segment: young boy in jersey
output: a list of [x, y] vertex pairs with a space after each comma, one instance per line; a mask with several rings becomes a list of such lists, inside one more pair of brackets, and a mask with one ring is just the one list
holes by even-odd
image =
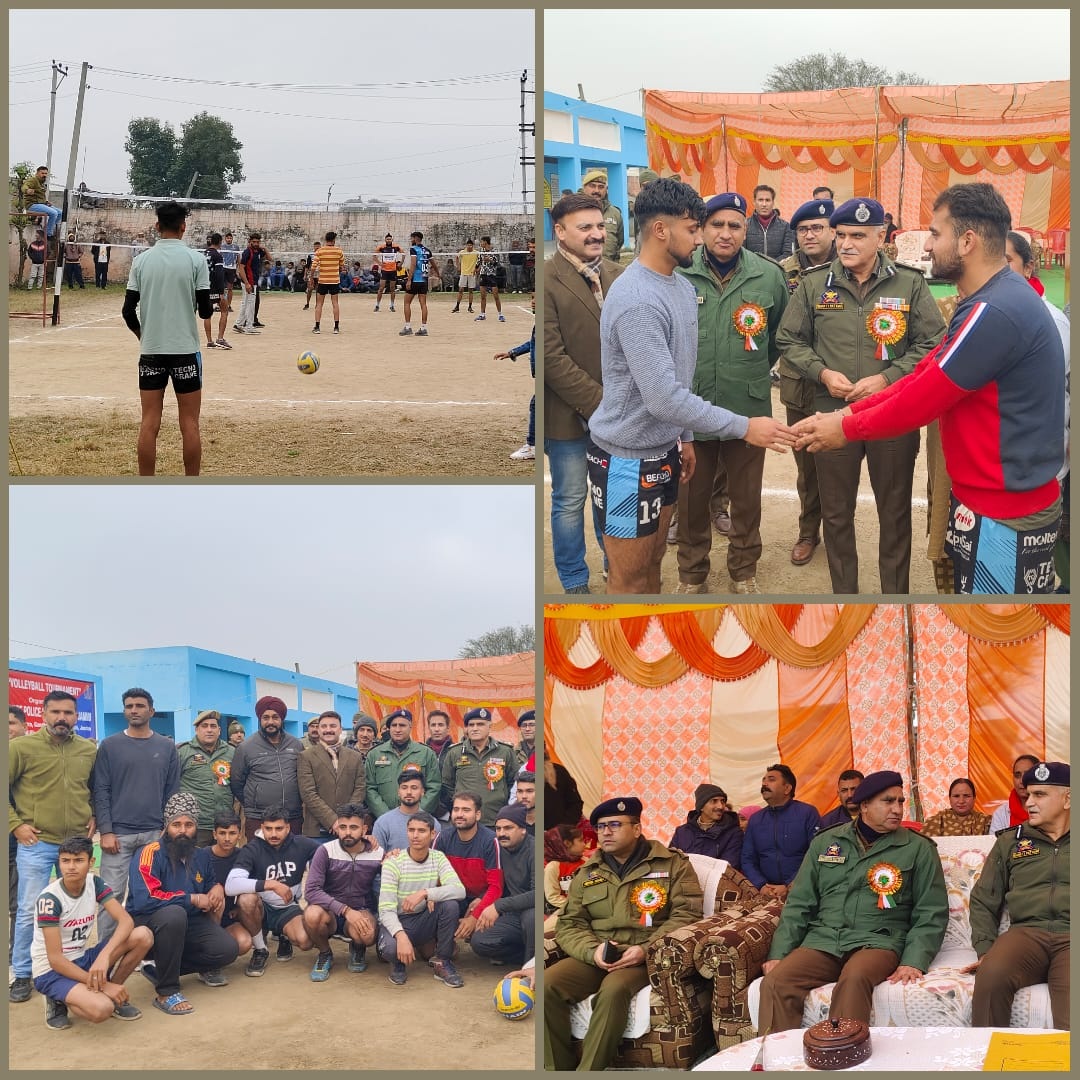
[[[535, 393], [530, 400], [529, 413], [529, 419], [525, 443], [520, 448], [509, 455], [510, 459], [516, 461], [530, 461], [535, 460]], [[494, 360], [509, 359], [514, 360], [528, 351], [530, 357], [530, 364], [532, 377], [535, 381], [535, 322], [530, 339], [509, 351], [495, 354]], [[531, 308], [535, 315], [535, 293], [531, 300]]]
[[[71, 837], [60, 844], [58, 850], [59, 877], [38, 896], [31, 956], [34, 986], [46, 999], [46, 1026], [55, 1031], [70, 1028], [69, 1010], [79, 1017], [99, 1024], [112, 1016], [125, 1020], [138, 1020], [142, 1014], [130, 1001], [124, 983], [153, 945], [153, 934], [145, 927], [135, 928], [131, 917], [120, 904], [110, 886], [90, 872], [93, 860], [93, 842], [85, 837]], [[87, 948], [86, 944], [102, 907], [116, 923], [116, 929], [109, 940]]]
[[404, 326], [398, 336], [412, 335], [411, 314], [413, 296], [418, 296], [421, 314], [421, 327], [416, 331], [416, 336], [428, 336], [427, 323], [428, 311], [427, 296], [432, 258], [432, 252], [422, 242], [424, 235], [420, 232], [412, 232], [410, 236], [410, 245], [406, 276], [404, 312]]
[[318, 268], [318, 283], [313, 333], [319, 334], [321, 317], [326, 295], [330, 295], [334, 320], [334, 334], [340, 334], [340, 317], [339, 296], [341, 280], [341, 273], [345, 266], [344, 252], [336, 244], [337, 233], [330, 231], [325, 234], [325, 242], [314, 255], [314, 261]]
[[384, 244], [376, 249], [375, 254], [380, 266], [380, 278], [374, 311], [380, 311], [380, 303], [384, 292], [388, 287], [390, 311], [394, 312], [394, 301], [399, 265], [403, 257], [402, 249], [398, 245], [394, 244], [392, 235], [388, 233], [384, 239]]
[[203, 320], [206, 339], [206, 348], [217, 348], [232, 349], [231, 345], [225, 338], [228, 314], [227, 305], [222, 307], [226, 290], [226, 274], [224, 264], [224, 257], [220, 249], [222, 238], [221, 233], [210, 233], [207, 241], [206, 258], [210, 282], [210, 301], [217, 305], [220, 313], [217, 341], [215, 341], [212, 330], [212, 316]]
[[502, 311], [498, 285], [499, 257], [493, 250], [490, 237], [485, 236], [480, 238], [481, 249], [478, 260], [478, 270], [480, 297], [480, 314], [475, 317], [474, 321], [486, 321], [487, 294], [491, 292], [498, 314], [498, 321], [503, 322], [507, 321]]
[[[214, 867], [215, 880], [224, 883], [236, 863], [240, 850], [238, 846], [242, 834], [240, 817], [232, 812], [219, 812], [213, 819], [213, 834], [214, 842], [209, 851]], [[240, 955], [246, 954], [252, 948], [252, 938], [239, 920], [235, 896], [226, 895], [224, 907], [220, 914], [219, 925], [237, 941]]]

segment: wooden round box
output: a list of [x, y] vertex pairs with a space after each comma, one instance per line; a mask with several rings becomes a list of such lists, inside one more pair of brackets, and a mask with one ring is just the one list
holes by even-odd
[[868, 1059], [873, 1052], [868, 1025], [860, 1020], [839, 1018], [819, 1022], [806, 1030], [803, 1038], [804, 1060], [812, 1068], [827, 1070], [838, 1070], [852, 1067]]

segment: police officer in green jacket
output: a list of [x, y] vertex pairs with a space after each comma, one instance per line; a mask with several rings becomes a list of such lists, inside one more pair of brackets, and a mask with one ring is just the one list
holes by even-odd
[[[881, 250], [886, 232], [882, 204], [870, 198], [856, 198], [842, 204], [830, 216], [830, 226], [835, 229], [837, 258], [827, 266], [807, 272], [792, 295], [776, 338], [782, 355], [815, 389], [814, 408], [829, 413], [870, 395], [910, 373], [921, 358], [939, 343], [945, 332], [945, 323], [920, 271], [892, 262]], [[906, 594], [909, 590], [913, 470], [919, 447], [918, 430], [893, 439], [849, 443], [837, 450], [819, 453], [816, 462], [826, 551], [834, 593], [860, 592], [854, 517], [862, 464], [865, 457], [878, 511], [880, 591], [886, 594]]]
[[610, 201], [608, 194], [608, 180], [606, 170], [595, 168], [587, 171], [583, 178], [580, 192], [596, 199], [600, 203], [603, 216], [606, 237], [603, 252], [603, 258], [618, 262], [625, 242], [625, 232], [621, 208]]
[[[836, 206], [831, 198], [821, 198], [802, 204], [793, 215], [789, 224], [796, 236], [799, 246], [795, 252], [779, 263], [785, 275], [789, 294], [794, 293], [803, 277], [812, 270], [832, 262], [836, 257], [834, 231], [828, 222]], [[800, 504], [799, 530], [790, 558], [793, 565], [801, 566], [810, 562], [820, 541], [821, 513], [815, 455], [806, 450], [794, 450], [797, 469], [797, 488]], [[815, 413], [816, 386], [802, 378], [801, 373], [781, 356], [777, 366], [780, 383], [780, 398], [786, 409], [786, 423], [791, 426]]]
[[[776, 262], [745, 249], [747, 199], [738, 193], [723, 193], [707, 201], [702, 229], [704, 245], [695, 251], [691, 267], [678, 271], [694, 285], [698, 304], [698, 354], [691, 391], [711, 403], [748, 417], [773, 416], [770, 370], [778, 355], [774, 337], [789, 297], [782, 272]], [[733, 593], [760, 593], [755, 574], [762, 549], [760, 530], [762, 481], [766, 450], [739, 439], [720, 440], [710, 435], [694, 433], [696, 466], [688, 482], [679, 486], [677, 532], [680, 593], [707, 593], [712, 539], [710, 500], [719, 466], [726, 472], [731, 526], [728, 534], [727, 565]]]
[[[703, 894], [699, 880], [687, 857], [641, 835], [642, 802], [634, 797], [612, 798], [596, 806], [589, 818], [598, 836], [598, 851], [578, 869], [570, 883], [567, 904], [557, 923], [556, 942], [566, 956], [544, 972], [545, 1069], [564, 1071], [605, 1070], [617, 1054], [631, 999], [649, 983], [645, 955], [649, 943], [702, 918]], [[575, 1057], [569, 1025], [570, 1006], [596, 993], [589, 1028], [583, 1040], [580, 1064]]]
[[194, 738], [177, 746], [177, 753], [180, 765], [180, 790], [192, 794], [196, 800], [198, 810], [196, 846], [205, 847], [214, 843], [213, 820], [218, 813], [235, 811], [235, 800], [230, 787], [231, 765], [235, 750], [233, 746], [221, 739], [220, 713], [216, 710], [204, 710], [197, 715], [194, 725]]
[[510, 802], [510, 794], [518, 769], [517, 758], [513, 747], [490, 736], [492, 718], [490, 709], [479, 707], [467, 711], [463, 718], [466, 736], [462, 741], [445, 748], [440, 758], [443, 790], [443, 806], [447, 811], [452, 807], [454, 795], [462, 791], [474, 793], [481, 799], [481, 825], [494, 826], [496, 811]]
[[[1023, 775], [1028, 821], [1000, 833], [970, 897], [971, 940], [980, 961], [962, 970], [976, 973], [972, 1010], [972, 1027], [1008, 1027], [1014, 995], [1021, 988], [1047, 981], [1055, 1029], [1069, 1030], [1070, 902], [1070, 765], [1062, 762], [1040, 762]], [[998, 934], [1002, 910], [1009, 910], [1010, 929]]]
[[429, 746], [411, 739], [412, 713], [403, 707], [391, 713], [387, 719], [388, 740], [372, 747], [364, 763], [366, 787], [365, 803], [377, 817], [398, 806], [397, 790], [400, 773], [411, 770], [417, 771], [424, 783], [424, 791], [419, 810], [438, 814], [442, 784], [438, 759]]
[[824, 830], [813, 839], [789, 893], [764, 966], [758, 1029], [771, 1032], [800, 1028], [806, 995], [811, 989], [836, 981], [830, 1004], [830, 1017], [870, 1021], [874, 986], [884, 981], [908, 983], [926, 973], [943, 941], [948, 918], [948, 900], [938, 851], [933, 841], [901, 826], [904, 804], [901, 776], [892, 770], [869, 774], [852, 795], [861, 808], [855, 821]]

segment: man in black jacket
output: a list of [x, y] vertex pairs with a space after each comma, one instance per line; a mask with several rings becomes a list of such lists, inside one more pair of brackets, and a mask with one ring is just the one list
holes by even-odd
[[503, 894], [495, 902], [482, 910], [477, 918], [477, 928], [470, 939], [470, 946], [476, 955], [518, 966], [534, 954], [534, 926], [535, 886], [533, 842], [526, 829], [526, 808], [519, 802], [504, 807], [497, 812], [494, 828], [499, 847], [503, 878]]
[[745, 248], [778, 261], [793, 253], [796, 247], [796, 238], [787, 221], [783, 220], [774, 205], [776, 196], [775, 190], [767, 185], [758, 185], [753, 192], [755, 212], [746, 222]]

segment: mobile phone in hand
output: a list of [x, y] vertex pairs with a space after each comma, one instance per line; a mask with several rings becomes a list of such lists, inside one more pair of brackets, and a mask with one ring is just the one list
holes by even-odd
[[607, 940], [605, 943], [602, 958], [605, 964], [614, 964], [620, 959], [621, 955], [620, 947], [613, 940]]

